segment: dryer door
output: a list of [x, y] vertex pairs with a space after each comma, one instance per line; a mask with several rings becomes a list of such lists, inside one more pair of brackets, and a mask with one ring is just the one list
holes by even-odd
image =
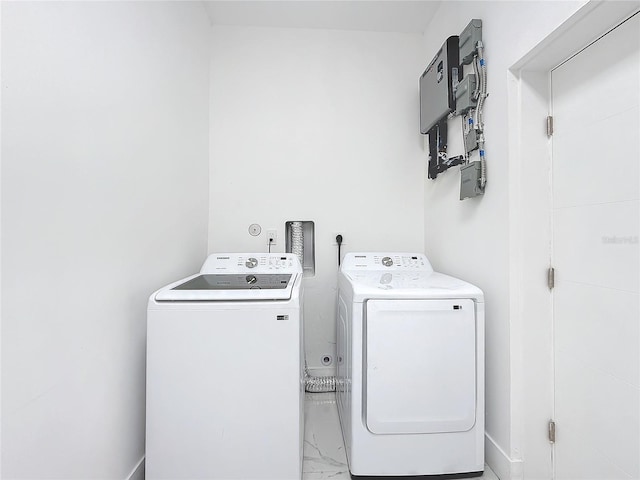
[[367, 428], [374, 434], [435, 433], [469, 431], [475, 423], [476, 399], [476, 338], [475, 305], [471, 299], [449, 299], [445, 300], [370, 300], [366, 302], [365, 394], [364, 407]]

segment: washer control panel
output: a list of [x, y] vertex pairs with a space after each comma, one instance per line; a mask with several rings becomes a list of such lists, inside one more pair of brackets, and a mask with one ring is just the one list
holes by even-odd
[[296, 255], [289, 253], [254, 253], [242, 254], [235, 253], [231, 254], [213, 254], [208, 257], [203, 266], [200, 273], [249, 273], [253, 274], [258, 273], [295, 273], [302, 272], [299, 261]]
[[400, 271], [433, 271], [430, 263], [424, 254], [414, 253], [389, 253], [365, 252], [363, 253], [347, 253], [342, 264], [342, 270], [356, 270], [354, 271], [369, 270]]

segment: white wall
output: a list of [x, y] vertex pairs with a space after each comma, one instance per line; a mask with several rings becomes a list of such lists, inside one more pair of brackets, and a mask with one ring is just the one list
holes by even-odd
[[[423, 183], [425, 164], [418, 128], [418, 78], [423, 67], [420, 35], [368, 32], [215, 26], [213, 30], [211, 70], [211, 149], [209, 251], [267, 251], [266, 228], [278, 228], [278, 243], [274, 251], [284, 251], [284, 223], [289, 220], [314, 220], [316, 229], [316, 275], [306, 282], [305, 317], [307, 359], [311, 368], [320, 366], [320, 355], [335, 352], [335, 284], [337, 268], [336, 232], [344, 236], [343, 251], [399, 250], [423, 251]], [[262, 235], [252, 238], [246, 229], [254, 221], [263, 227]], [[269, 368], [263, 362], [256, 360], [257, 368]]]
[[113, 2], [2, 2], [2, 28], [2, 478], [125, 479], [144, 455], [144, 367], [146, 300], [155, 288], [197, 269], [206, 253], [208, 189], [208, 25], [201, 3]]
[[[483, 197], [459, 201], [459, 169], [452, 169], [434, 181], [425, 181], [425, 247], [436, 268], [468, 280], [480, 286], [486, 294], [486, 351], [487, 459], [502, 479], [519, 475], [522, 457], [520, 432], [513, 433], [519, 427], [512, 422], [514, 412], [521, 408], [515, 384], [522, 379], [512, 379], [512, 364], [520, 353], [511, 349], [510, 251], [512, 247], [508, 219], [510, 202], [508, 178], [509, 168], [507, 132], [510, 127], [507, 105], [507, 88], [508, 68], [576, 11], [585, 1], [547, 2], [528, 2], [481, 1], [477, 2], [444, 2], [424, 35], [424, 52], [427, 63], [448, 36], [460, 33], [472, 17], [483, 19], [483, 38], [488, 69], [488, 89], [490, 94], [485, 107], [485, 124], [488, 179], [487, 190]], [[450, 155], [461, 154], [461, 138], [458, 133], [449, 137]], [[538, 121], [543, 129], [544, 117]], [[459, 118], [451, 122], [458, 126]]]

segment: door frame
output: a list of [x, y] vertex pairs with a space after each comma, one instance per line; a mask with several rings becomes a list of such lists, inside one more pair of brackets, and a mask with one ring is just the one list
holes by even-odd
[[510, 472], [509, 478], [548, 479], [553, 478], [552, 463], [553, 450], [547, 438], [547, 422], [553, 418], [553, 334], [552, 297], [546, 283], [547, 270], [550, 265], [552, 233], [551, 142], [546, 133], [546, 119], [550, 111], [550, 71], [579, 52], [640, 10], [639, 2], [591, 0], [509, 69], [507, 86], [509, 124], [513, 127], [508, 131], [509, 179], [510, 308], [511, 392], [512, 401], [511, 426], [512, 452], [523, 462], [520, 469]]

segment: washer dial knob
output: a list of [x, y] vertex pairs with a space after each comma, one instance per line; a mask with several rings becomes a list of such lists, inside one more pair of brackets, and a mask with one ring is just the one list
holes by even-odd
[[246, 260], [245, 265], [248, 268], [254, 268], [258, 265], [258, 261], [256, 258], [252, 257], [251, 257]]
[[393, 265], [393, 261], [391, 257], [390, 257], [387, 256], [382, 258], [382, 264], [387, 267], [389, 267]]
[[257, 278], [253, 275], [247, 275], [246, 278], [246, 280], [249, 285], [253, 285], [254, 284], [257, 282]]

